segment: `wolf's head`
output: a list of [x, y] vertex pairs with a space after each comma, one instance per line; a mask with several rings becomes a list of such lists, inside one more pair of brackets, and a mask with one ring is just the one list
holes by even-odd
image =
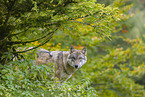
[[87, 62], [87, 56], [86, 58], [87, 50], [88, 49], [84, 48], [81, 50], [77, 50], [73, 48], [75, 47], [71, 46], [70, 49], [70, 54], [68, 55], [67, 62], [69, 65], [77, 69], [81, 67], [81, 66]]

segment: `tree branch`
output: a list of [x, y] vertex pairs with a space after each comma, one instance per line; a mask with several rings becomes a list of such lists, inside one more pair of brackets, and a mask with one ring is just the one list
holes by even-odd
[[8, 44], [24, 44], [34, 42], [42, 39], [55, 32], [49, 32], [49, 33], [42, 37], [34, 40], [28, 41], [22, 42], [24, 41], [12, 41], [6, 43]]
[[15, 36], [25, 32], [26, 31], [30, 28], [30, 27], [26, 29], [25, 30], [18, 33], [14, 34], [9, 33], [4, 39], [0, 40], [0, 42], [5, 40], [9, 37], [11, 36]]
[[15, 36], [27, 31], [30, 27], [29, 27], [23, 31], [22, 31], [18, 33], [12, 34], [9, 36]]
[[52, 32], [51, 32], [49, 37], [47, 38], [46, 39], [46, 40], [42, 42], [42, 43], [37, 46], [33, 47], [33, 48], [22, 51], [14, 52], [11, 52], [15, 54], [18, 53], [23, 53], [37, 48], [43, 45], [49, 41], [52, 37], [54, 33], [58, 28], [54, 31]]

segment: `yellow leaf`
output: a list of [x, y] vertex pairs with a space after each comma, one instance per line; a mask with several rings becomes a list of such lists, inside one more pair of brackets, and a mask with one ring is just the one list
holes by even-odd
[[35, 41], [34, 44], [35, 46], [38, 45], [38, 41]]
[[120, 73], [121, 72], [117, 72], [118, 76]]
[[58, 45], [61, 45], [61, 43], [58, 43]]
[[83, 18], [80, 18], [76, 19], [76, 21], [82, 22], [83, 20]]

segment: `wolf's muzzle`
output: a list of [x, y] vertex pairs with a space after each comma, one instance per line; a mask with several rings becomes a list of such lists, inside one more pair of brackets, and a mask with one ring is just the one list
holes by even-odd
[[78, 64], [77, 65], [76, 63], [75, 68], [78, 68]]

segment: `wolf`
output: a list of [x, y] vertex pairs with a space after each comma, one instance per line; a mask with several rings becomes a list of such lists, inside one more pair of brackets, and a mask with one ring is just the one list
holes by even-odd
[[83, 65], [87, 62], [87, 49], [85, 47], [81, 50], [78, 50], [76, 49], [72, 46], [71, 46], [69, 51], [48, 51], [43, 49], [39, 50], [38, 57], [36, 63], [36, 64], [40, 65], [41, 64], [47, 64], [49, 67], [50, 62], [51, 63], [55, 64], [52, 66], [56, 69], [53, 70], [55, 70], [54, 74], [54, 78], [59, 78], [57, 79], [61, 82], [67, 81], [72, 75], [74, 73]]

